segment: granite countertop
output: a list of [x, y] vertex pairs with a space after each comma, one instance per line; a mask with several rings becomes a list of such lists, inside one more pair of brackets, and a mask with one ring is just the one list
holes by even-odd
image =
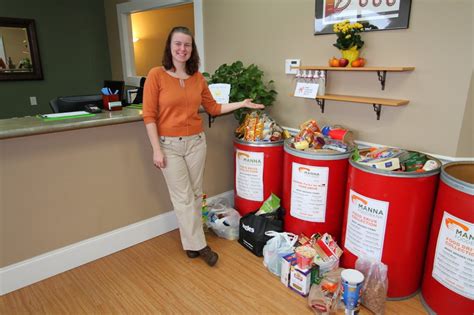
[[122, 110], [118, 111], [105, 112], [99, 113], [94, 116], [76, 118], [60, 120], [46, 121], [39, 117], [33, 116], [29, 116], [17, 118], [4, 119], [0, 120], [0, 139], [4, 139], [63, 131], [118, 124], [138, 121], [142, 120], [142, 110], [137, 109], [123, 108]]

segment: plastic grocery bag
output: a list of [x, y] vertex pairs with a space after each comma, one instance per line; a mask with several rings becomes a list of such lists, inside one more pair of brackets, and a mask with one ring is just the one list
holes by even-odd
[[265, 267], [267, 267], [269, 271], [278, 276], [280, 276], [281, 272], [281, 261], [283, 256], [290, 254], [294, 252], [294, 246], [298, 238], [295, 234], [284, 232], [281, 233], [273, 231], [268, 231], [264, 234], [273, 238], [269, 239], [263, 248], [263, 253], [264, 259], [263, 263]]
[[341, 269], [339, 268], [326, 274], [319, 284], [312, 284], [308, 297], [308, 304], [315, 314], [320, 315], [330, 314], [334, 314], [337, 312], [342, 291], [341, 284]]
[[230, 207], [225, 199], [217, 200], [218, 201], [208, 205], [209, 209], [208, 220], [207, 226], [214, 231], [217, 236], [230, 240], [237, 240], [239, 237], [239, 222], [241, 217], [239, 213], [234, 209]]
[[386, 297], [388, 288], [388, 282], [387, 273], [388, 269], [387, 265], [377, 261], [363, 257], [359, 257], [356, 262], [355, 268], [364, 274], [364, 283], [362, 288], [363, 294], [362, 292], [361, 304], [377, 315], [384, 314]]

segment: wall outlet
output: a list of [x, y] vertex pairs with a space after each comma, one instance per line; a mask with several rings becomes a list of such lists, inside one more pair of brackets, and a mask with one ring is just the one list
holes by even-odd
[[30, 104], [31, 106], [35, 106], [38, 105], [37, 102], [37, 100], [36, 96], [30, 96]]
[[299, 67], [300, 65], [300, 59], [286, 59], [285, 62], [285, 73], [288, 74], [297, 74], [297, 69], [293, 69], [290, 67]]

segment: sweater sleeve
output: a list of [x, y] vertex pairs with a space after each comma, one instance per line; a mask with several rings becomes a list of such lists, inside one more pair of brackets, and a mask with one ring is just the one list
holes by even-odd
[[201, 95], [202, 99], [202, 104], [206, 111], [212, 116], [216, 116], [221, 114], [221, 109], [222, 105], [217, 103], [213, 97], [208, 87], [207, 82], [202, 74], [201, 73], [202, 87], [202, 91]]
[[153, 68], [148, 74], [147, 78], [145, 82], [143, 96], [143, 119], [145, 124], [151, 123], [155, 123], [158, 119], [159, 93], [159, 79], [158, 68]]

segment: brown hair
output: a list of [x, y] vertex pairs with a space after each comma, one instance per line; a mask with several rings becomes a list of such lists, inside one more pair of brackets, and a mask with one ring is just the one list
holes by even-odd
[[178, 26], [173, 28], [170, 32], [166, 41], [166, 45], [164, 50], [162, 62], [163, 67], [167, 70], [171, 70], [175, 71], [176, 70], [173, 63], [171, 51], [171, 40], [174, 33], [182, 33], [191, 36], [192, 40], [192, 50], [190, 58], [186, 61], [186, 74], [191, 75], [198, 71], [200, 60], [194, 38], [191, 32], [187, 27], [182, 26]]

